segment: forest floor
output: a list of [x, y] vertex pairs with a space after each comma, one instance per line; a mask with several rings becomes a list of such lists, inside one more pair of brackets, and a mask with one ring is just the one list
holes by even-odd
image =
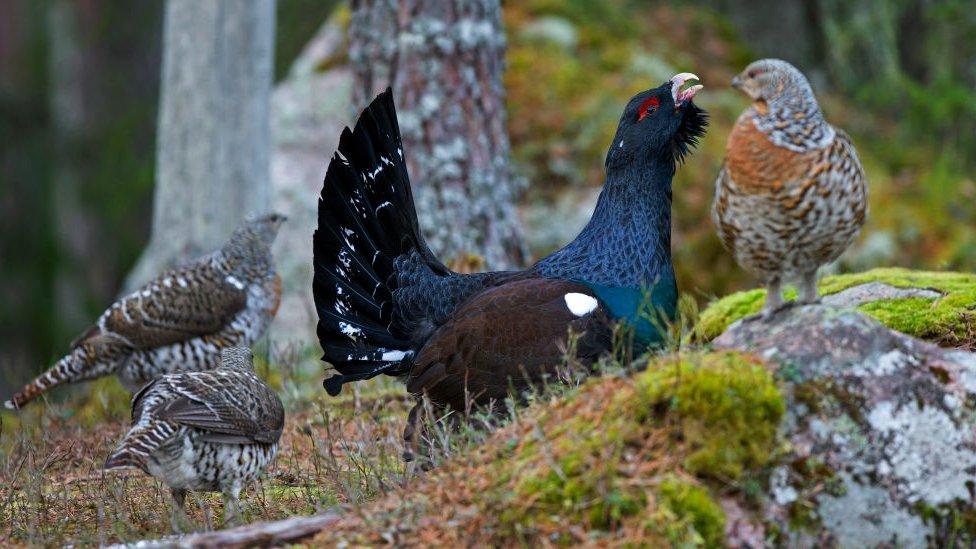
[[[171, 533], [169, 492], [163, 484], [137, 470], [103, 472], [100, 466], [128, 428], [125, 405], [115, 402], [103, 407], [105, 399], [127, 403], [125, 393], [112, 378], [83, 386], [84, 394], [58, 404], [38, 402], [18, 415], [7, 413], [0, 415], [0, 546], [29, 546], [93, 545], [162, 537]], [[320, 387], [321, 366], [317, 380], [302, 380], [305, 386], [319, 389], [296, 397], [283, 389], [288, 415], [279, 456], [262, 481], [247, 489], [241, 499], [244, 522], [287, 518], [374, 499], [402, 485], [407, 471], [401, 459], [401, 435], [409, 404], [405, 391], [389, 378], [369, 381], [333, 400]], [[211, 530], [223, 526], [220, 494], [191, 493], [187, 503], [188, 514], [197, 530]], [[285, 385], [295, 385], [300, 380], [290, 379]]]
[[[741, 360], [710, 354], [674, 354], [673, 349], [660, 355], [621, 363], [609, 358], [600, 364], [602, 378], [584, 382], [584, 376], [571, 376], [572, 383], [542, 386], [519, 405], [507, 401], [507, 413], [491, 416], [475, 409], [463, 423], [448, 415], [428, 424], [419, 460], [405, 464], [401, 435], [411, 402], [400, 383], [385, 377], [354, 385], [337, 398], [329, 398], [321, 388], [322, 369], [316, 360], [288, 355], [259, 363], [258, 370], [281, 394], [289, 414], [278, 458], [265, 477], [242, 494], [243, 520], [248, 523], [337, 510], [343, 519], [309, 542], [313, 545], [447, 544], [573, 541], [699, 543], [716, 537], [725, 518], [709, 491], [706, 478], [684, 470], [680, 463], [689, 453], [680, 421], [653, 419], [678, 379], [694, 380], [697, 371], [718, 379], [742, 368]], [[158, 481], [138, 471], [103, 473], [101, 464], [127, 429], [126, 395], [112, 378], [81, 386], [62, 403], [39, 402], [19, 413], [0, 414], [0, 546], [91, 546], [171, 536], [169, 490]], [[191, 492], [187, 509], [196, 532], [223, 528], [220, 495]], [[749, 399], [761, 384], [750, 378], [738, 398]], [[739, 409], [764, 410], [762, 403], [742, 401]], [[725, 480], [717, 494], [739, 489], [736, 483]]]
[[[386, 502], [398, 509], [418, 485], [439, 490], [433, 474], [450, 463], [452, 491], [475, 498], [479, 495], [466, 488], [465, 475], [484, 475], [483, 480], [496, 478], [485, 463], [484, 441], [500, 438], [499, 428], [519, 431], [532, 423], [509, 426], [522, 410], [543, 410], [552, 405], [556, 396], [568, 392], [564, 385], [541, 387], [523, 406], [509, 403], [503, 418], [473, 411], [466, 422], [456, 422], [450, 415], [430, 424], [425, 434], [428, 441], [417, 461], [407, 464], [401, 459], [404, 448], [401, 436], [411, 401], [400, 383], [390, 378], [378, 378], [349, 387], [337, 398], [328, 397], [321, 388], [322, 366], [313, 356], [284, 351], [269, 361], [259, 359], [258, 372], [281, 394], [288, 414], [278, 457], [263, 479], [242, 493], [242, 520], [248, 523], [337, 510], [345, 517], [335, 533], [355, 543], [383, 543], [385, 532], [373, 531], [372, 525], [386, 523], [390, 516]], [[170, 498], [167, 486], [137, 470], [102, 472], [101, 465], [128, 428], [128, 395], [113, 377], [76, 387], [71, 394], [57, 402], [42, 399], [19, 413], [0, 412], [0, 546], [92, 546], [171, 536]], [[223, 528], [221, 495], [214, 493], [191, 493], [186, 507], [195, 532]], [[417, 510], [411, 520], [398, 520], [394, 528], [416, 528], [440, 513]], [[604, 365], [607, 371], [621, 371], [615, 363]], [[330, 544], [336, 540], [319, 539], [315, 544]]]

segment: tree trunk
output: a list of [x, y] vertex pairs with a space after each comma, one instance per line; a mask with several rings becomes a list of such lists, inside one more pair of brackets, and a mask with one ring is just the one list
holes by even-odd
[[269, 106], [272, 77], [275, 0], [231, 1], [168, 0], [165, 11], [163, 64], [158, 129], [156, 178], [151, 242], [125, 284], [130, 288], [139, 285], [163, 269], [206, 253], [220, 245], [248, 212], [265, 210], [270, 202], [269, 163], [270, 143]]
[[[81, 195], [82, 159], [76, 152], [77, 144], [91, 138], [99, 114], [94, 102], [89, 100], [90, 86], [86, 69], [94, 65], [95, 51], [80, 36], [84, 21], [81, 7], [67, 0], [51, 1], [47, 21], [50, 43], [48, 68], [50, 87], [49, 94], [53, 152], [53, 219], [59, 254], [54, 283], [55, 301], [61, 326], [72, 326], [78, 329], [91, 320], [87, 318], [86, 301], [89, 297], [90, 281], [97, 278], [92, 271], [105, 263], [104, 257], [93, 245], [97, 223], [89, 210], [82, 205]], [[97, 12], [99, 6], [90, 4], [86, 7]]]
[[501, 79], [504, 60], [505, 40], [498, 0], [354, 0], [350, 34], [350, 56], [356, 79], [353, 99], [358, 110], [389, 85], [393, 87], [407, 162], [422, 227], [433, 251], [446, 261], [463, 268], [473, 254], [481, 255], [489, 268], [508, 268], [522, 263], [524, 256], [514, 204], [521, 182], [510, 169], [510, 149], [505, 120], [504, 94]]

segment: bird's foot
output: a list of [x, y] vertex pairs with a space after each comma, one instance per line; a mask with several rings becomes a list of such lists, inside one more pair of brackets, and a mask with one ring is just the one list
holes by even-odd
[[742, 318], [741, 321], [744, 323], [749, 323], [759, 321], [764, 322], [770, 320], [778, 314], [793, 308], [800, 304], [796, 301], [788, 301], [773, 307], [767, 307], [759, 312]]
[[818, 297], [811, 299], [807, 298], [799, 299], [798, 298], [797, 303], [801, 305], [821, 305], [823, 301], [819, 295]]
[[797, 301], [793, 300], [794, 301], [787, 301], [779, 305], [768, 310], [764, 310], [763, 313], [768, 315], [766, 317], [767, 320], [783, 312], [787, 311], [796, 307], [801, 304]]
[[761, 312], [749, 315], [741, 318], [740, 322], [745, 323], [750, 323], [758, 321], [766, 320], [765, 311], [761, 311]]
[[171, 526], [173, 534], [179, 534], [188, 533], [194, 531], [194, 526], [188, 515], [182, 510], [174, 510], [171, 515]]

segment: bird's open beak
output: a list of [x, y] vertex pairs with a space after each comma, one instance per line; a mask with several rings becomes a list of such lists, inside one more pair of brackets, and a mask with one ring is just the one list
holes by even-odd
[[671, 80], [671, 90], [674, 102], [676, 108], [693, 99], [696, 94], [705, 87], [701, 84], [692, 85], [682, 91], [681, 87], [687, 82], [700, 80], [698, 76], [692, 73], [685, 72], [675, 75]]

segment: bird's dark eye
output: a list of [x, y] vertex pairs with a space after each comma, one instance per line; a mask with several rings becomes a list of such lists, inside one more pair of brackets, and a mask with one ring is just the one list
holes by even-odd
[[758, 69], [753, 69], [748, 72], [748, 77], [750, 78], [754, 78], [762, 73], [762, 71]]
[[656, 111], [659, 106], [660, 102], [656, 97], [652, 97], [643, 101], [638, 110], [638, 115], [637, 120], [640, 121], [649, 115]]

